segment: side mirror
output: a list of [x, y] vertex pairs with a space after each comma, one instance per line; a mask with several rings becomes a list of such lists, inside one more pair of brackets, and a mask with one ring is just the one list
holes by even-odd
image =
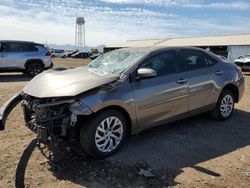
[[155, 70], [148, 68], [141, 68], [137, 70], [138, 74], [138, 78], [144, 79], [145, 78], [151, 78], [157, 76], [157, 74]]

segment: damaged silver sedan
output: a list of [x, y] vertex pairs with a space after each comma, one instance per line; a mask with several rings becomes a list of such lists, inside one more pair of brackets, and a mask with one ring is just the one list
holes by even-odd
[[196, 48], [185, 48], [178, 47], [174, 48], [132, 48], [116, 50], [102, 55], [93, 61], [87, 66], [74, 69], [65, 69], [61, 68], [50, 70], [38, 75], [27, 84], [23, 90], [4, 104], [0, 111], [0, 129], [4, 130], [7, 117], [13, 108], [21, 101], [26, 126], [36, 133], [39, 142], [48, 143], [66, 142], [70, 140], [78, 140], [85, 151], [95, 157], [105, 157], [114, 153], [119, 149], [127, 134], [135, 134], [144, 129], [204, 112], [210, 112], [213, 117], [219, 120], [226, 120], [232, 115], [235, 103], [241, 99], [244, 89], [244, 78], [239, 67], [225, 62], [212, 53]]

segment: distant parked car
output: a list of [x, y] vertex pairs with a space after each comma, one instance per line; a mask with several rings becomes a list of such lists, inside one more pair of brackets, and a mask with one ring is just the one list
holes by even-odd
[[32, 42], [18, 41], [0, 41], [0, 71], [2, 72], [15, 71], [22, 71], [26, 73], [30, 76], [33, 77], [47, 69], [51, 68], [53, 65], [51, 58], [51, 54], [47, 48], [44, 45]]
[[74, 54], [70, 57], [75, 58], [89, 58], [92, 54], [88, 52], [78, 52]]
[[93, 60], [100, 56], [102, 54], [100, 53], [96, 53], [98, 54], [94, 54], [89, 57], [92, 61]]
[[234, 62], [237, 66], [241, 67], [242, 71], [245, 72], [250, 72], [250, 54], [247, 55], [243, 56], [240, 56], [238, 59], [234, 60]]
[[80, 52], [76, 50], [72, 51], [67, 53], [67, 57], [72, 57], [72, 55], [78, 53], [76, 52]]
[[49, 51], [52, 53], [51, 56], [53, 58], [57, 57], [66, 58], [67, 56], [65, 50], [56, 50], [54, 49]]

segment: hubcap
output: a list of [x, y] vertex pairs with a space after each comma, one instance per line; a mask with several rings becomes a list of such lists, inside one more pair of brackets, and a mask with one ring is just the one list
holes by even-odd
[[233, 103], [234, 105], [233, 99], [231, 95], [226, 95], [222, 100], [220, 108], [222, 116], [224, 117], [228, 117], [231, 113], [233, 109]]
[[113, 117], [108, 117], [101, 122], [97, 128], [95, 136], [95, 143], [97, 148], [102, 152], [110, 152], [117, 148], [117, 147], [121, 141], [123, 134], [123, 126], [121, 121], [119, 118], [115, 117], [111, 116]]

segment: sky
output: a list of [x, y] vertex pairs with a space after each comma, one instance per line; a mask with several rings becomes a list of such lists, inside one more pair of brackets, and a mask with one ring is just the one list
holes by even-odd
[[66, 44], [74, 44], [75, 26], [76, 17], [84, 17], [86, 21], [86, 44], [90, 46], [94, 46], [102, 44], [110, 44], [119, 43], [133, 39], [147, 39], [172, 37], [195, 36], [220, 35], [229, 34], [250, 33], [250, 0], [224, 0], [220, 1], [204, 0], [88, 0], [0, 0], [0, 39], [10, 40], [28, 40], [43, 43], [63, 45]]

